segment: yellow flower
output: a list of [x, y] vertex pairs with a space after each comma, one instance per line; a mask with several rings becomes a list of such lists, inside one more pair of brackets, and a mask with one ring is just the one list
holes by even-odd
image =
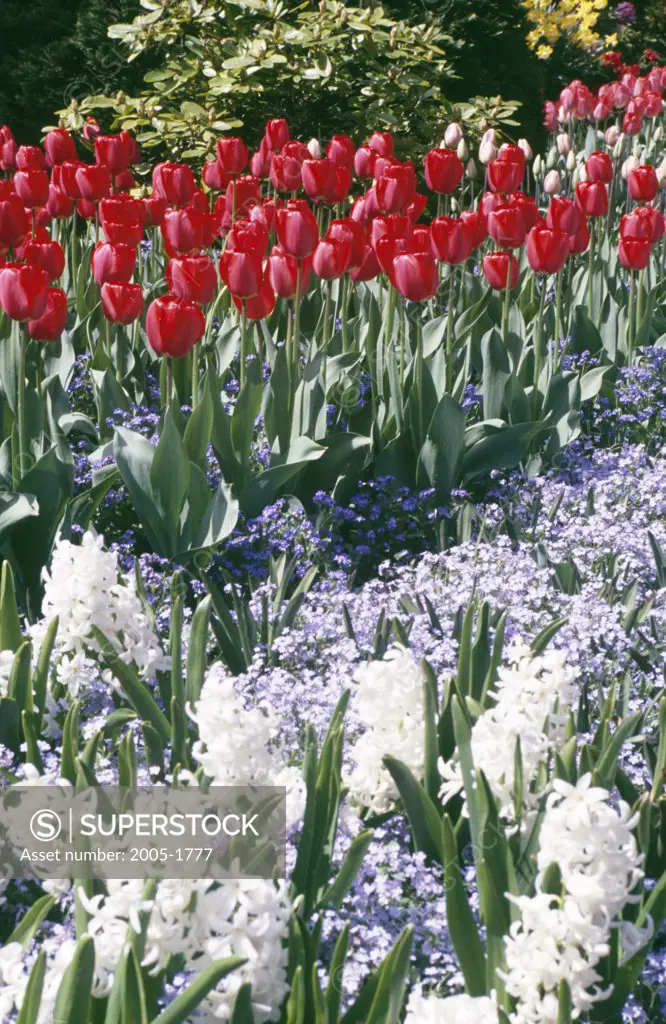
[[618, 33], [612, 33], [614, 34], [607, 35], [604, 40], [605, 46], [608, 48], [613, 48], [617, 47], [618, 43]]
[[537, 53], [537, 58], [544, 60], [548, 59], [553, 53], [553, 47], [545, 45], [538, 46]]

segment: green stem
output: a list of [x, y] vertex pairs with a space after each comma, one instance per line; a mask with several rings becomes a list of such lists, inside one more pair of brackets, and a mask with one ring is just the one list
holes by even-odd
[[241, 326], [240, 364], [240, 385], [242, 390], [244, 385], [246, 376], [247, 342], [247, 303], [244, 299], [242, 303]]
[[635, 277], [635, 271], [631, 269], [630, 274], [629, 318], [628, 316], [628, 345], [627, 362], [628, 366], [632, 366], [633, 356], [634, 335], [635, 317], [636, 284]]
[[505, 348], [507, 348], [508, 342], [509, 311], [510, 307], [511, 279], [511, 255], [509, 252], [507, 272], [504, 294], [504, 298], [502, 320], [502, 337]]
[[534, 369], [532, 405], [533, 405], [533, 415], [535, 419], [538, 411], [538, 384], [541, 372], [543, 349], [542, 341], [543, 323], [543, 318], [545, 306], [546, 288], [546, 279], [544, 278], [542, 282], [535, 334], [534, 349]]
[[166, 356], [167, 377], [166, 386], [166, 396], [165, 407], [168, 408], [171, 403], [174, 389], [173, 374], [173, 368], [171, 358], [170, 356]]
[[634, 342], [642, 324], [644, 312], [644, 281], [645, 271], [641, 270], [638, 275], [637, 286], [637, 293], [636, 316]]
[[300, 341], [300, 306], [301, 302], [302, 268], [301, 261], [299, 258], [297, 268], [297, 273], [296, 290], [294, 298], [294, 308], [293, 331], [292, 344], [293, 388], [296, 388], [299, 375]]
[[452, 364], [453, 356], [453, 323], [455, 304], [455, 268], [453, 264], [449, 268], [449, 285], [448, 300], [447, 323], [446, 346], [445, 385], [445, 394], [452, 394], [453, 378], [453, 368]]
[[349, 348], [347, 319], [350, 294], [350, 281], [349, 277], [346, 273], [343, 278], [341, 312], [342, 328], [342, 342], [343, 352], [347, 352]]
[[592, 219], [590, 227], [589, 262], [588, 275], [588, 315], [590, 320], [594, 322], [594, 290], [593, 286], [594, 272], [594, 252], [595, 230], [595, 221]]
[[329, 279], [325, 284], [325, 297], [324, 318], [323, 333], [322, 356], [323, 363], [322, 370], [323, 380], [324, 402], [326, 402], [327, 388], [327, 368], [330, 320], [331, 282]]
[[18, 437], [18, 456], [14, 478], [17, 484], [27, 472], [27, 449], [25, 415], [25, 378], [26, 368], [25, 364], [26, 338], [26, 326], [18, 324], [19, 342], [18, 393], [17, 399]]
[[562, 270], [556, 274], [556, 334], [554, 354], [554, 372], [558, 371], [560, 363], [564, 353], [563, 348], [560, 352], [560, 340], [564, 341], [565, 333], [562, 323]]
[[192, 412], [196, 407], [199, 395], [199, 360], [200, 344], [198, 341], [194, 346], [192, 350], [191, 381], [191, 390], [192, 394], [191, 398]]

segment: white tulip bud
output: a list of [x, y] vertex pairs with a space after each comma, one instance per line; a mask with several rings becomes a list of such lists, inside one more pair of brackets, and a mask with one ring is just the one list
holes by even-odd
[[486, 165], [497, 157], [497, 148], [491, 141], [482, 141], [479, 148], [479, 159], [482, 164]]
[[563, 156], [567, 156], [571, 150], [571, 143], [569, 135], [565, 133], [559, 133], [556, 140], [558, 153]]
[[666, 158], [657, 166], [656, 171], [657, 178], [660, 188], [666, 187]]
[[477, 178], [478, 174], [476, 165], [474, 160], [471, 157], [466, 166], [465, 174], [468, 179], [472, 180]]
[[614, 147], [617, 143], [620, 136], [619, 128], [616, 125], [612, 125], [607, 128], [604, 136], [606, 144], [610, 147]]
[[528, 141], [524, 138], [520, 138], [517, 143], [519, 147], [525, 155], [526, 160], [531, 160], [533, 156], [533, 152], [531, 147]]
[[580, 179], [580, 170], [576, 167], [572, 175], [572, 186], [575, 188], [578, 183]]
[[613, 153], [612, 154], [614, 159], [618, 159], [621, 155], [624, 144], [624, 134], [621, 133], [613, 149]]
[[321, 146], [319, 142], [316, 138], [311, 138], [307, 144], [307, 148], [313, 159], [320, 159], [322, 156], [322, 151]]
[[463, 137], [457, 144], [456, 151], [458, 156], [461, 161], [466, 162], [469, 157], [469, 150], [466, 142]]
[[497, 143], [497, 135], [495, 129], [486, 129], [481, 141], [482, 143], [486, 142], [491, 144], [496, 147]]
[[543, 161], [540, 153], [535, 159], [533, 165], [533, 173], [535, 178], [540, 178], [543, 172]]
[[560, 193], [561, 189], [561, 180], [559, 172], [552, 168], [545, 176], [543, 186], [545, 193], [552, 196]]
[[571, 172], [575, 170], [577, 165], [576, 154], [571, 150], [567, 156], [566, 163], [566, 167], [567, 171]]
[[588, 174], [584, 163], [582, 163], [578, 169], [579, 178], [578, 179], [579, 181], [584, 182], [588, 180]]
[[462, 129], [458, 123], [453, 122], [447, 126], [445, 133], [444, 140], [446, 147], [455, 149], [463, 138], [463, 133]]
[[450, 196], [450, 209], [452, 213], [456, 213], [458, 211], [459, 207], [458, 201], [455, 196]]
[[663, 136], [663, 127], [660, 123], [654, 130], [652, 138], [655, 143], [661, 140]]
[[551, 147], [548, 153], [546, 160], [546, 169], [548, 170], [552, 169], [556, 167], [559, 161], [559, 157], [558, 152], [556, 147]]
[[626, 158], [622, 165], [621, 173], [624, 180], [627, 180], [629, 173], [640, 165], [639, 164], [637, 157], [632, 154]]

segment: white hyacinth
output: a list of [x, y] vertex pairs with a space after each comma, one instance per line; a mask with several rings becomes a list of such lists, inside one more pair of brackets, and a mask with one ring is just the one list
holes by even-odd
[[498, 1024], [498, 1016], [496, 1004], [493, 998], [485, 996], [474, 997], [464, 994], [441, 998], [424, 995], [417, 989], [410, 997], [404, 1024]]
[[[524, 788], [525, 811], [529, 813], [537, 805], [539, 795], [529, 791], [529, 786], [551, 750], [559, 748], [565, 737], [567, 710], [576, 698], [575, 672], [566, 666], [566, 656], [563, 651], [552, 650], [534, 658], [526, 645], [517, 642], [508, 653], [508, 664], [499, 668], [497, 682], [492, 693], [496, 704], [478, 718], [472, 729], [472, 751], [475, 768], [483, 771], [499, 803], [502, 816], [510, 820], [514, 814], [514, 783], [516, 743], [520, 741]], [[445, 802], [461, 791], [463, 786], [461, 766], [456, 759], [446, 763], [439, 761], [440, 773], [444, 781], [440, 795]]]
[[404, 762], [419, 779], [424, 775], [424, 729], [423, 672], [406, 647], [396, 646], [388, 651], [383, 659], [369, 662], [356, 673], [354, 680], [357, 685], [353, 697], [356, 711], [366, 730], [353, 747], [351, 753], [356, 765], [347, 781], [354, 800], [378, 813], [386, 812], [398, 798], [398, 789], [381, 761], [387, 754]]
[[41, 619], [29, 629], [37, 652], [51, 623], [57, 615], [59, 622], [55, 651], [58, 679], [74, 697], [97, 671], [96, 664], [86, 653], [87, 649], [97, 651], [99, 646], [92, 636], [92, 626], [102, 630], [123, 661], [133, 664], [143, 678], [151, 678], [156, 670], [168, 668], [169, 664], [152, 629], [137, 593], [134, 580], [119, 573], [117, 554], [104, 549], [103, 537], [87, 531], [77, 545], [60, 537], [54, 548], [50, 571], [45, 568], [43, 576], [45, 587]]
[[[571, 994], [573, 1020], [610, 995], [595, 967], [610, 950], [611, 929], [618, 926], [625, 954], [631, 955], [652, 936], [652, 924], [649, 920], [643, 930], [616, 920], [626, 903], [634, 901], [633, 890], [642, 877], [641, 859], [632, 830], [638, 819], [621, 800], [617, 811], [610, 804], [607, 790], [591, 786], [591, 774], [583, 775], [574, 786], [556, 779], [547, 803], [539, 838], [537, 889], [535, 896], [508, 896], [519, 907], [521, 918], [512, 924], [505, 942], [506, 972], [502, 973], [508, 993], [519, 1002], [510, 1017], [512, 1024], [557, 1024], [560, 981], [566, 980]], [[561, 896], [542, 892], [546, 872], [553, 863], [559, 867], [563, 889]]]

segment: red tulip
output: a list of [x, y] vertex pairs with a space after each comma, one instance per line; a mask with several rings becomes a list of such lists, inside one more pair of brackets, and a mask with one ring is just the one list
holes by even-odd
[[416, 190], [416, 179], [412, 164], [400, 164], [388, 167], [377, 181], [375, 187], [378, 205], [384, 214], [399, 213], [411, 199]]
[[643, 270], [648, 266], [650, 259], [651, 247], [650, 240], [646, 238], [620, 238], [618, 246], [618, 256], [621, 263], [626, 269], [637, 270]]
[[15, 246], [29, 230], [29, 219], [21, 199], [13, 191], [9, 192], [6, 186], [11, 184], [12, 190], [14, 185], [9, 182], [0, 182], [0, 243], [7, 246]]
[[326, 157], [337, 165], [343, 165], [352, 168], [354, 164], [355, 148], [353, 140], [349, 136], [344, 135], [333, 135], [328, 144], [326, 150]]
[[283, 119], [272, 119], [267, 122], [265, 130], [265, 137], [269, 150], [275, 153], [279, 153], [290, 140], [290, 130], [287, 122]]
[[94, 141], [95, 160], [97, 164], [107, 167], [112, 175], [117, 175], [129, 168], [132, 152], [127, 137], [120, 134], [118, 135], [98, 135]]
[[312, 257], [308, 256], [301, 260], [287, 253], [279, 246], [274, 246], [270, 254], [267, 265], [267, 276], [272, 288], [280, 297], [288, 299], [294, 297], [296, 293], [297, 275], [299, 264], [301, 269], [301, 295], [307, 291], [312, 265]]
[[525, 153], [520, 146], [508, 143], [504, 143], [500, 147], [497, 158], [498, 160], [503, 161], [517, 163], [521, 165], [524, 172], [526, 161]]
[[207, 255], [184, 256], [170, 260], [166, 268], [166, 280], [170, 293], [178, 297], [196, 302], [201, 305], [206, 305], [213, 300], [217, 291], [218, 281], [216, 269], [212, 259]]
[[642, 119], [639, 115], [635, 114], [626, 113], [623, 118], [622, 130], [625, 135], [629, 137], [633, 137], [639, 135], [642, 128]]
[[136, 183], [132, 170], [128, 169], [113, 177], [113, 188], [115, 192], [127, 192], [136, 187]]
[[280, 245], [286, 252], [298, 258], [302, 258], [311, 254], [316, 246], [319, 237], [317, 222], [308, 204], [303, 200], [290, 200], [286, 205], [277, 210], [276, 219], [277, 238]]
[[130, 166], [141, 162], [141, 156], [137, 141], [130, 131], [126, 130], [123, 130], [119, 133], [120, 137], [124, 142], [129, 153], [129, 162]]
[[370, 232], [370, 239], [373, 246], [376, 246], [378, 241], [382, 238], [388, 237], [393, 238], [407, 238], [411, 235], [413, 228], [411, 221], [406, 215], [396, 214], [374, 217]]
[[349, 263], [350, 268], [358, 267], [362, 262], [365, 254], [366, 232], [362, 225], [349, 218], [340, 218], [331, 222], [327, 232], [326, 238], [341, 241], [348, 241], [351, 247]]
[[228, 172], [234, 175], [240, 174], [248, 163], [248, 151], [246, 145], [240, 137], [230, 137], [217, 140], [217, 158], [224, 169]]
[[41, 267], [28, 264], [14, 264], [5, 264], [0, 273], [0, 306], [12, 320], [22, 321], [39, 319], [47, 308], [49, 278], [47, 272]]
[[460, 218], [465, 224], [470, 232], [472, 240], [472, 250], [477, 248], [484, 242], [486, 235], [486, 228], [483, 216], [477, 211], [471, 210], [461, 211]]
[[95, 118], [91, 116], [88, 116], [82, 130], [82, 134], [85, 140], [89, 142], [94, 142], [94, 140], [101, 132], [101, 128]]
[[100, 285], [107, 283], [125, 283], [130, 281], [133, 273], [136, 261], [136, 251], [134, 247], [124, 244], [113, 244], [106, 242], [100, 242], [94, 248], [91, 259], [92, 272], [96, 282]]
[[27, 263], [43, 268], [48, 274], [50, 281], [60, 278], [64, 270], [65, 264], [65, 255], [62, 247], [57, 241], [27, 241], [23, 247], [23, 257]]
[[517, 191], [508, 197], [506, 203], [509, 207], [518, 209], [522, 215], [525, 225], [527, 231], [540, 222], [541, 216], [535, 200], [532, 196], [525, 195], [522, 191]]
[[169, 295], [165, 295], [154, 300], [149, 307], [146, 316], [146, 331], [150, 345], [157, 354], [175, 357], [182, 357], [190, 351], [203, 335], [205, 328], [205, 318], [199, 306], [192, 302]]
[[15, 157], [16, 166], [18, 170], [23, 172], [33, 170], [44, 170], [46, 166], [45, 157], [42, 149], [38, 146], [34, 146], [22, 145], [17, 149]]
[[519, 272], [517, 259], [512, 253], [499, 251], [486, 255], [483, 259], [483, 272], [492, 289], [501, 291], [505, 290], [507, 283], [509, 277], [509, 286], [512, 290], [518, 284]]
[[504, 206], [488, 214], [488, 232], [498, 245], [509, 248], [519, 248], [525, 240], [526, 226], [521, 210], [516, 207]]
[[263, 225], [269, 235], [274, 229], [275, 223], [276, 211], [281, 200], [274, 201], [272, 198], [266, 198], [262, 203], [255, 206], [250, 210], [249, 218], [251, 222], [255, 221]]
[[348, 196], [352, 183], [352, 171], [347, 165], [341, 164], [335, 165], [335, 185], [329, 201], [332, 205], [340, 205]]
[[530, 266], [536, 272], [547, 274], [556, 274], [561, 270], [570, 254], [570, 238], [567, 232], [548, 228], [543, 223], [533, 227], [530, 231], [527, 238], [527, 255]]
[[155, 165], [152, 175], [153, 192], [166, 200], [168, 204], [174, 207], [182, 207], [189, 203], [196, 188], [196, 182], [193, 172], [188, 165], [180, 163], [167, 163]]
[[231, 223], [231, 212], [235, 207], [235, 218], [248, 218], [250, 209], [261, 200], [261, 182], [253, 175], [242, 175], [233, 181], [227, 186], [226, 197], [226, 209]]
[[653, 245], [659, 242], [663, 236], [665, 231], [664, 217], [658, 210], [650, 206], [639, 206], [629, 215], [623, 216], [620, 221], [619, 229], [621, 238], [648, 238]]
[[409, 239], [409, 245], [408, 247], [410, 252], [419, 252], [433, 254], [430, 230], [430, 226], [424, 224], [415, 226]]
[[465, 261], [471, 254], [473, 247], [473, 237], [470, 229], [466, 224], [464, 220], [450, 217], [438, 217], [433, 220], [430, 226], [431, 242], [431, 249], [437, 259], [448, 264], [457, 264]]
[[148, 221], [148, 212], [143, 201], [128, 195], [120, 194], [103, 198], [99, 204], [99, 221], [104, 226], [106, 219], [118, 223], [134, 223], [138, 221], [143, 225]]
[[44, 139], [44, 147], [46, 154], [52, 165], [59, 165], [66, 161], [75, 161], [77, 157], [76, 147], [73, 138], [67, 130], [59, 128], [53, 130], [46, 135]]
[[477, 210], [483, 221], [487, 233], [488, 217], [490, 213], [504, 206], [505, 202], [501, 195], [491, 192], [484, 192], [480, 199]]
[[633, 199], [643, 202], [651, 202], [656, 196], [658, 191], [659, 185], [655, 169], [649, 165], [639, 166], [629, 171], [627, 178], [627, 183], [629, 191]]
[[400, 238], [386, 236], [378, 239], [374, 246], [380, 268], [390, 279], [393, 282], [392, 274], [394, 262], [398, 255], [411, 252], [410, 240], [406, 237]]
[[111, 171], [106, 165], [79, 165], [75, 172], [76, 185], [82, 198], [95, 203], [111, 193]]
[[268, 178], [270, 173], [271, 163], [271, 157], [270, 152], [263, 139], [260, 148], [251, 156], [249, 166], [251, 175], [260, 178]]
[[574, 201], [560, 196], [553, 196], [549, 205], [546, 218], [547, 226], [552, 229], [562, 230], [573, 236], [577, 232], [584, 219], [580, 209]]
[[228, 233], [226, 248], [231, 251], [236, 250], [244, 252], [253, 252], [263, 259], [268, 243], [268, 233], [264, 225], [254, 219], [245, 221], [237, 221]]
[[263, 277], [261, 256], [254, 251], [246, 252], [226, 249], [221, 253], [219, 268], [220, 276], [232, 294], [242, 299], [246, 299], [258, 293]]
[[350, 277], [354, 282], [363, 281], [367, 281], [374, 278], [380, 273], [381, 269], [375, 250], [372, 246], [366, 244], [363, 258], [359, 266], [350, 271]]
[[391, 278], [395, 287], [404, 297], [413, 302], [423, 301], [433, 297], [438, 290], [439, 282], [437, 267], [433, 255], [421, 253], [403, 253], [396, 256], [393, 263]]
[[462, 178], [464, 171], [464, 166], [454, 150], [443, 148], [434, 148], [425, 155], [425, 178], [428, 188], [432, 191], [439, 194], [452, 194]]
[[336, 168], [334, 163], [327, 159], [306, 159], [301, 166], [301, 176], [304, 188], [307, 194], [312, 200], [326, 202], [331, 198], [335, 188], [336, 180]]
[[200, 250], [203, 246], [205, 227], [204, 215], [197, 208], [185, 207], [180, 209], [168, 209], [165, 213], [161, 228], [163, 238], [168, 252], [180, 255], [187, 254]]
[[318, 277], [328, 280], [340, 278], [348, 268], [351, 256], [351, 241], [333, 238], [327, 238], [320, 241], [314, 251], [313, 258], [313, 270]]
[[16, 161], [17, 145], [14, 139], [10, 138], [5, 141], [0, 147], [0, 169], [11, 173], [16, 170]]
[[404, 211], [405, 215], [409, 218], [412, 223], [416, 223], [424, 211], [427, 204], [427, 196], [417, 193], [415, 193], [410, 203], [405, 206]]
[[368, 146], [362, 146], [357, 149], [354, 158], [354, 169], [357, 176], [362, 179], [369, 179], [374, 177], [374, 168], [377, 158], [377, 152]]
[[241, 299], [237, 295], [232, 295], [233, 303], [239, 311], [242, 311], [244, 301], [247, 316], [249, 320], [255, 321], [263, 319], [271, 314], [276, 305], [276, 297], [268, 279], [265, 279], [262, 283], [257, 294], [245, 300]]
[[662, 96], [657, 91], [651, 91], [646, 94], [645, 116], [652, 118], [659, 116], [661, 114], [663, 106]]
[[168, 205], [166, 198], [154, 193], [142, 200], [147, 214], [147, 223], [158, 228], [162, 224]]
[[524, 172], [524, 164], [517, 161], [496, 159], [490, 162], [487, 167], [488, 186], [492, 191], [506, 194], [515, 192], [520, 186]]
[[14, 176], [14, 184], [17, 193], [26, 208], [30, 209], [45, 206], [49, 197], [49, 176], [46, 170], [32, 170], [17, 171]]
[[302, 181], [301, 174], [301, 161], [293, 157], [287, 156], [283, 154], [275, 154], [272, 158], [270, 172], [270, 180], [273, 187], [279, 191], [286, 192], [296, 192], [301, 186]]
[[49, 197], [45, 207], [49, 216], [56, 219], [67, 219], [72, 215], [73, 209], [73, 201], [63, 190], [51, 184], [49, 188]]
[[205, 185], [210, 189], [219, 191], [225, 190], [228, 184], [231, 179], [231, 175], [225, 170], [217, 159], [212, 161], [206, 161], [203, 166], [202, 179]]
[[613, 175], [613, 165], [610, 156], [604, 152], [594, 152], [587, 158], [585, 166], [589, 181], [599, 181], [607, 184], [611, 182]]
[[380, 156], [389, 156], [393, 154], [394, 148], [394, 141], [391, 134], [387, 132], [374, 132], [367, 143], [368, 147], [376, 152]]
[[601, 182], [588, 182], [579, 182], [576, 187], [576, 200], [579, 208], [586, 217], [600, 217], [605, 215], [608, 211], [608, 193], [606, 185]]
[[32, 339], [43, 342], [53, 342], [59, 340], [67, 322], [68, 311], [67, 296], [61, 288], [49, 288], [47, 294], [47, 301], [45, 311], [37, 318], [27, 320], [27, 326], [29, 335]]
[[77, 213], [81, 218], [88, 220], [94, 220], [97, 212], [97, 203], [91, 199], [82, 198], [78, 200], [76, 205]]
[[590, 242], [590, 234], [586, 217], [581, 217], [580, 223], [577, 229], [573, 234], [569, 234], [570, 244], [570, 250], [571, 254], [581, 254], [586, 251]]
[[142, 312], [144, 300], [141, 284], [125, 283], [105, 283], [101, 289], [101, 300], [103, 313], [108, 321], [128, 325], [136, 320]]
[[77, 160], [75, 161], [66, 161], [62, 164], [53, 167], [51, 177], [51, 184], [61, 189], [70, 198], [75, 200], [81, 198], [81, 193], [79, 187], [76, 182], [76, 173], [79, 167], [87, 166], [82, 162]]
[[137, 247], [142, 240], [144, 231], [142, 223], [138, 221], [116, 221], [112, 220], [107, 216], [103, 225], [103, 229], [106, 240], [112, 244], [118, 244], [122, 243]]

